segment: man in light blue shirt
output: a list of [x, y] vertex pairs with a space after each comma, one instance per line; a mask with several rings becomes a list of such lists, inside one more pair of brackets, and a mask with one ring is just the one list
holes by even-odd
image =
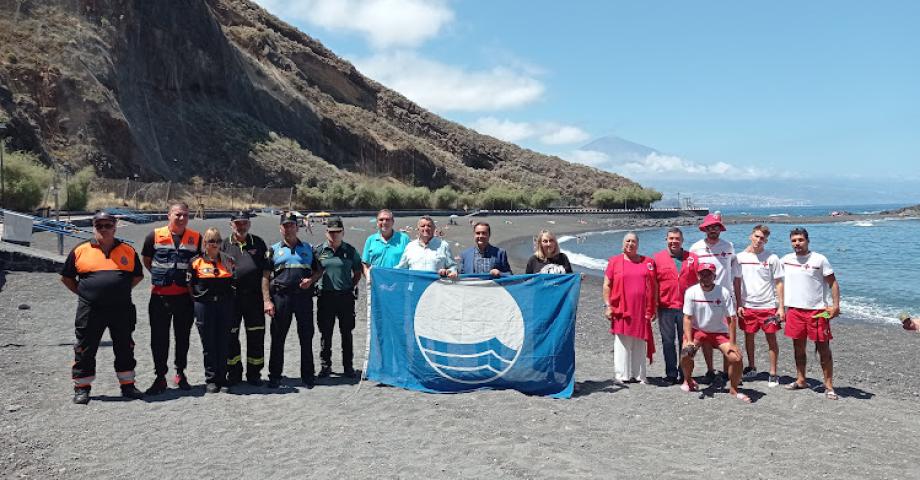
[[434, 236], [434, 220], [428, 216], [422, 216], [417, 223], [418, 238], [407, 245], [401, 258], [396, 268], [436, 272], [440, 275], [453, 279], [458, 277], [457, 266], [450, 249], [449, 243]]
[[362, 255], [362, 262], [364, 266], [365, 278], [370, 278], [370, 269], [374, 267], [393, 268], [398, 264], [407, 245], [410, 241], [409, 236], [402, 232], [394, 230], [394, 220], [393, 213], [387, 209], [383, 209], [377, 212], [376, 221], [378, 232], [368, 237], [365, 243]]

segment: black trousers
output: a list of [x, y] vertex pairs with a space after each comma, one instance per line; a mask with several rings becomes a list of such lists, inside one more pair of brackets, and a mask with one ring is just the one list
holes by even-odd
[[104, 332], [108, 328], [115, 357], [114, 364], [116, 375], [121, 384], [133, 384], [135, 373], [134, 342], [132, 336], [136, 323], [136, 310], [133, 304], [100, 307], [79, 300], [75, 318], [75, 330], [76, 342], [74, 346], [74, 363], [72, 369], [72, 377], [76, 387], [88, 388], [94, 379], [96, 371], [96, 354]]
[[314, 378], [314, 364], [312, 354], [313, 322], [313, 303], [312, 294], [294, 288], [289, 290], [272, 294], [272, 299], [275, 309], [275, 314], [270, 325], [271, 345], [270, 349], [269, 374], [270, 379], [281, 379], [283, 373], [285, 341], [292, 322], [292, 318], [296, 317], [297, 332], [300, 344], [301, 362], [301, 379]]
[[205, 377], [206, 383], [213, 383], [224, 386], [227, 382], [226, 360], [229, 348], [230, 329], [233, 316], [233, 300], [230, 296], [212, 301], [194, 301], [195, 323], [200, 335], [203, 350]]
[[317, 322], [321, 335], [321, 349], [320, 356], [323, 367], [332, 367], [332, 339], [336, 318], [339, 320], [339, 330], [341, 339], [343, 368], [353, 368], [353, 337], [352, 333], [355, 327], [355, 300], [353, 291], [322, 291], [317, 302]]
[[169, 351], [169, 339], [170, 327], [172, 324], [175, 340], [175, 367], [177, 371], [185, 370], [187, 366], [187, 358], [191, 328], [194, 321], [194, 312], [192, 299], [188, 294], [176, 295], [160, 295], [152, 294], [148, 308], [151, 331], [151, 348], [156, 376], [165, 376], [168, 370], [167, 364]]
[[241, 346], [239, 336], [240, 325], [245, 325], [246, 337], [246, 375], [248, 379], [259, 379], [265, 362], [264, 357], [264, 339], [266, 322], [263, 307], [262, 291], [242, 292], [238, 291], [234, 297], [234, 311], [230, 329], [229, 348], [227, 362], [228, 376], [237, 382], [242, 379], [243, 371]]

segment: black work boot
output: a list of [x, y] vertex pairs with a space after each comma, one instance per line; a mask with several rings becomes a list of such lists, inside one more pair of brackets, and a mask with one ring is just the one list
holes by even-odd
[[90, 399], [90, 387], [75, 387], [74, 392], [73, 403], [76, 404], [85, 405], [89, 403]]
[[176, 384], [179, 389], [186, 391], [191, 390], [191, 386], [188, 381], [184, 371], [181, 370], [176, 373], [174, 380], [175, 385]]
[[166, 376], [158, 375], [155, 379], [152, 385], [146, 390], [145, 395], [158, 395], [164, 393], [168, 388], [168, 386], [165, 377]]
[[136, 399], [140, 399], [144, 397], [144, 393], [137, 389], [134, 383], [127, 384], [121, 385], [121, 393], [122, 397], [133, 400]]

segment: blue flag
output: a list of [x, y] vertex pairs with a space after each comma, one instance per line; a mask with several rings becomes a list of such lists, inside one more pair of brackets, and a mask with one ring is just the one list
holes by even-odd
[[518, 275], [496, 278], [480, 275], [468, 275], [456, 280], [446, 280], [431, 272], [374, 268], [371, 272], [371, 306], [367, 378], [384, 384], [428, 392], [448, 393], [483, 389], [513, 389], [529, 394], [569, 398], [573, 391], [575, 366], [574, 343], [575, 320], [580, 288], [580, 276], [575, 274]]

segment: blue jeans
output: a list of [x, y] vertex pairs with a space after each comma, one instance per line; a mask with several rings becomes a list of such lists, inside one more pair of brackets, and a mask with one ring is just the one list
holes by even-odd
[[681, 378], [682, 376], [678, 367], [677, 354], [680, 348], [684, 333], [683, 322], [683, 313], [680, 309], [662, 308], [658, 310], [658, 322], [662, 344], [662, 348], [665, 361], [665, 368], [666, 376], [672, 378]]

